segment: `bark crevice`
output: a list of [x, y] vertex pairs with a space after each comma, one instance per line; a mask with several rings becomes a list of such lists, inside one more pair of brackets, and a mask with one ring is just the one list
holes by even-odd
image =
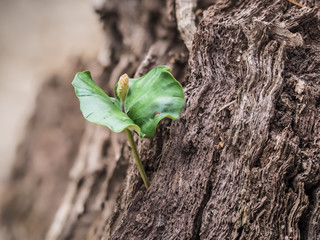
[[[130, 155], [124, 135], [116, 135], [99, 127], [87, 126], [68, 183], [65, 177], [63, 183], [68, 186], [59, 208], [51, 226], [47, 240], [71, 239], [162, 239], [166, 240], [183, 239], [320, 239], [320, 118], [319, 105], [320, 97], [319, 0], [305, 0], [304, 4], [314, 9], [302, 9], [285, 0], [259, 1], [248, 0], [240, 1], [228, 0], [198, 1], [167, 0], [168, 9], [163, 8], [163, 1], [111, 0], [102, 2], [99, 10], [106, 34], [106, 43], [100, 59], [104, 67], [99, 81], [110, 94], [119, 76], [125, 72], [131, 76], [139, 77], [156, 65], [169, 65], [185, 90], [186, 104], [178, 121], [164, 120], [159, 124], [155, 138], [137, 140], [139, 153], [151, 182], [150, 190], [146, 191]], [[19, 187], [24, 178], [28, 178], [28, 174], [24, 174], [22, 168], [32, 171], [33, 166], [27, 163], [32, 160], [32, 148], [29, 142], [14, 175], [20, 193], [16, 195], [23, 199], [23, 210], [30, 206], [37, 207], [36, 197], [27, 197], [31, 185], [38, 181], [35, 177], [27, 186]], [[189, 3], [185, 13], [179, 3]], [[58, 178], [51, 178], [45, 183], [56, 182]], [[20, 206], [13, 200], [11, 206]], [[198, 23], [195, 34], [194, 27]], [[34, 240], [42, 238], [28, 238]]]
[[[204, 211], [211, 197], [212, 191], [212, 182], [211, 177], [210, 177], [207, 183], [206, 188], [206, 190], [203, 198], [201, 202], [197, 212], [194, 219], [193, 231], [193, 235], [191, 239], [196, 240], [200, 240], [200, 234], [202, 222]], [[213, 176], [215, 171], [212, 169], [210, 173], [210, 176], [212, 176]]]

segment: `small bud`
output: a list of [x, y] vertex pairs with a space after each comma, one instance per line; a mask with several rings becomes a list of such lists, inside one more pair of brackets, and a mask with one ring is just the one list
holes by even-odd
[[117, 91], [117, 93], [120, 99], [123, 101], [125, 100], [128, 92], [129, 86], [129, 78], [127, 74], [123, 74], [119, 79]]

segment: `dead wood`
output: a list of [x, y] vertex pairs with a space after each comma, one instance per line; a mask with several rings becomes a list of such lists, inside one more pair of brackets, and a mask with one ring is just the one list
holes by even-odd
[[100, 82], [109, 93], [120, 75], [125, 72], [132, 76], [139, 77], [157, 64], [165, 64], [172, 67], [174, 76], [183, 84], [186, 96], [186, 105], [178, 121], [165, 120], [161, 123], [154, 138], [137, 140], [142, 160], [151, 183], [150, 190], [146, 191], [130, 156], [125, 138], [88, 123], [71, 171], [69, 181], [63, 180], [66, 185], [64, 197], [59, 199], [60, 206], [50, 228], [46, 222], [47, 231], [42, 230], [47, 240], [70, 239], [288, 239], [320, 239], [320, 233], [320, 117], [319, 113], [320, 93], [320, 53], [319, 2], [314, 0], [298, 1], [311, 9], [299, 7], [286, 0], [260, 1], [178, 1], [168, 0], [166, 4], [161, 1], [101, 1], [96, 10], [104, 24], [106, 35], [106, 45], [100, 59], [104, 67]]

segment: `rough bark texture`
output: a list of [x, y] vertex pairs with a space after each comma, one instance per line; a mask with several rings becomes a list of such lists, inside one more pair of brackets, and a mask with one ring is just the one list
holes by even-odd
[[[285, 0], [261, 1], [198, 1], [194, 8], [195, 1], [168, 0], [165, 8], [162, 1], [101, 1], [96, 12], [101, 16], [106, 34], [106, 45], [99, 59], [105, 68], [99, 81], [110, 94], [119, 76], [126, 71], [130, 75], [140, 76], [157, 64], [167, 64], [173, 68], [173, 74], [184, 86], [186, 97], [186, 106], [178, 121], [165, 120], [161, 123], [154, 138], [138, 140], [139, 150], [151, 183], [150, 190], [146, 190], [131, 157], [124, 135], [116, 135], [101, 127], [88, 124], [82, 138], [78, 153], [71, 170], [69, 182], [64, 178], [67, 188], [59, 192], [58, 200], [47, 200], [47, 207], [54, 202], [53, 212], [60, 206], [48, 231], [52, 215], [45, 216], [46, 222], [39, 232], [46, 235], [46, 240], [71, 239], [320, 239], [320, 64], [320, 38], [319, 1], [299, 1], [312, 9], [301, 8]], [[193, 37], [193, 27], [183, 21], [193, 21], [197, 29]], [[44, 191], [38, 189], [31, 200]], [[42, 239], [38, 236], [17, 239]]]

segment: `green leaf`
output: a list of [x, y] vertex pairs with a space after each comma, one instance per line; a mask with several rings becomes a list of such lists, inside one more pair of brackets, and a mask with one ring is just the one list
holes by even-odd
[[[161, 120], [166, 117], [173, 119], [177, 119], [183, 108], [185, 103], [183, 90], [179, 82], [171, 75], [169, 67], [160, 65], [156, 67], [143, 76], [137, 79], [129, 79], [129, 90], [125, 104], [125, 110], [128, 115], [141, 129], [140, 137], [153, 137], [156, 131], [156, 127]], [[116, 85], [115, 92], [116, 92], [117, 87]]]
[[91, 75], [89, 71], [85, 71], [77, 73], [72, 83], [75, 89], [76, 96], [79, 98], [80, 104], [80, 108], [82, 112], [84, 117], [89, 121], [95, 123], [106, 126], [115, 132], [120, 132], [127, 128], [135, 131], [140, 134], [140, 129], [126, 114], [121, 111], [120, 104], [119, 100], [114, 98], [110, 98], [103, 90], [92, 81]]
[[120, 100], [117, 94], [117, 89], [118, 85], [115, 86], [115, 94], [116, 98], [109, 98], [92, 80], [89, 72], [87, 71], [77, 74], [73, 82], [76, 93], [80, 101], [81, 110], [85, 118], [88, 120], [108, 127], [115, 132], [119, 132], [127, 128], [136, 131], [142, 137], [153, 137], [156, 131], [156, 127], [161, 120], [166, 117], [173, 119], [177, 119], [183, 108], [185, 103], [183, 90], [180, 84], [170, 73], [170, 68], [166, 66], [157, 66], [145, 75], [137, 79], [129, 79], [129, 89], [125, 103], [125, 113], [122, 112], [120, 106]]

